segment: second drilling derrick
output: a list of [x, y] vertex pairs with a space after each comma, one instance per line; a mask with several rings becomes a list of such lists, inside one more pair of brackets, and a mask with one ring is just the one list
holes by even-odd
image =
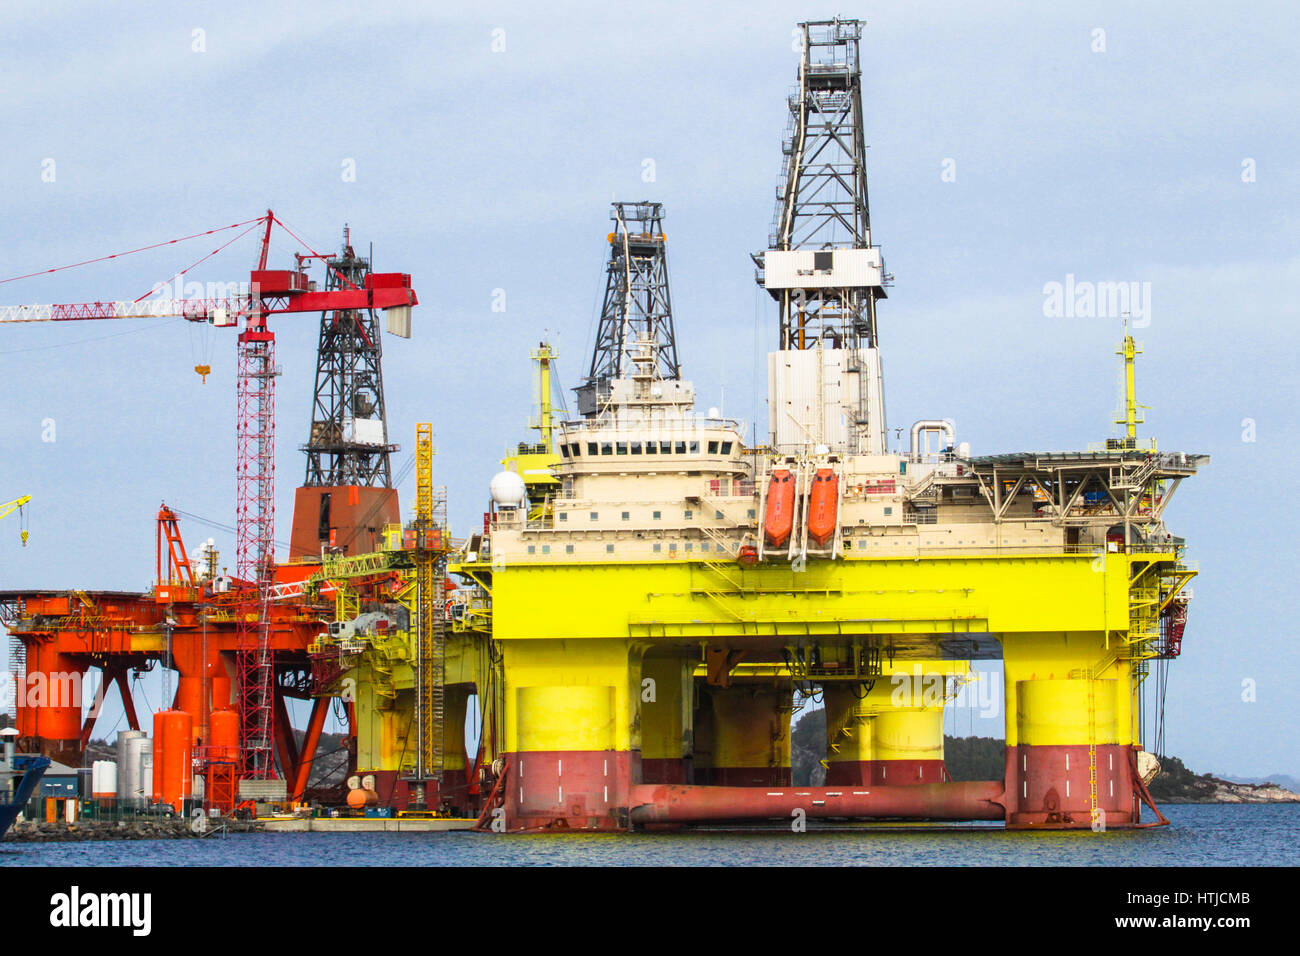
[[616, 230], [609, 234], [610, 254], [607, 266], [607, 284], [590, 367], [585, 383], [577, 388], [579, 412], [588, 418], [597, 414], [609, 403], [611, 381], [636, 377], [637, 354], [650, 355], [654, 367], [641, 369], [641, 374], [657, 380], [680, 380], [668, 278], [662, 204], [653, 202], [614, 203], [610, 215]]

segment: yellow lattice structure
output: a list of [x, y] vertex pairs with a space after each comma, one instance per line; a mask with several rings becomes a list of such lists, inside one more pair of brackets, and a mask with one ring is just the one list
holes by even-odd
[[434, 536], [434, 496], [432, 478], [432, 424], [420, 422], [417, 426], [416, 449], [417, 480], [414, 554], [416, 567], [418, 656], [417, 663], [417, 720], [419, 743], [419, 758], [416, 768], [416, 779], [440, 779], [445, 758], [443, 751], [445, 629], [443, 620], [444, 584], [439, 564], [442, 555], [441, 536]]

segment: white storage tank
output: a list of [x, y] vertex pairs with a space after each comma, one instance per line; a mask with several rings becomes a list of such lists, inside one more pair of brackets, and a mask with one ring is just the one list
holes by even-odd
[[119, 806], [123, 808], [145, 808], [151, 803], [152, 787], [153, 742], [141, 731], [124, 731], [119, 734], [117, 745], [119, 757], [117, 764], [117, 791]]

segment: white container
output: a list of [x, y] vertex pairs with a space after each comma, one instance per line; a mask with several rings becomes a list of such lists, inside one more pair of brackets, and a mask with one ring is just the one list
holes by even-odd
[[91, 799], [107, 799], [117, 796], [117, 762], [100, 760], [92, 762], [91, 785]]
[[350, 443], [379, 446], [384, 444], [384, 424], [382, 419], [351, 419], [344, 419], [344, 441]]

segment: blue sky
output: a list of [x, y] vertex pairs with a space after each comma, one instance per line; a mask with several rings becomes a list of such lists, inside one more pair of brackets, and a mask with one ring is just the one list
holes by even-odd
[[[531, 389], [527, 351], [544, 333], [559, 347], [562, 384], [576, 385], [598, 310], [610, 199], [664, 201], [680, 354], [703, 405], [762, 422], [762, 357], [776, 342], [775, 312], [756, 293], [748, 254], [766, 245], [795, 56], [793, 23], [837, 12], [788, 3], [521, 6], [485, 3], [464, 12], [420, 3], [270, 5], [226, 0], [180, 6], [8, 2], [0, 16], [0, 181], [4, 182], [2, 279], [254, 217], [270, 206], [317, 249], [334, 249], [345, 220], [382, 270], [410, 271], [421, 299], [412, 340], [385, 340], [390, 430], [409, 456], [415, 421], [431, 420], [457, 531], [473, 526], [504, 447], [524, 437]], [[879, 316], [890, 424], [948, 416], [977, 453], [1082, 447], [1107, 435], [1116, 400], [1118, 320], [1045, 317], [1043, 285], [1066, 280], [1150, 282], [1152, 296], [1138, 391], [1162, 448], [1211, 453], [1213, 464], [1181, 489], [1167, 517], [1201, 564], [1183, 658], [1172, 670], [1167, 709], [1169, 748], [1198, 769], [1233, 774], [1299, 773], [1291, 595], [1296, 578], [1293, 496], [1277, 483], [1297, 470], [1297, 201], [1300, 179], [1293, 11], [1285, 4], [1179, 6], [877, 3], [837, 11], [868, 19], [863, 49], [874, 236], [896, 281]], [[234, 335], [160, 320], [118, 326], [90, 323], [0, 329], [0, 499], [34, 493], [29, 547], [0, 525], [0, 585], [144, 589], [152, 574], [153, 520], [159, 501], [232, 525], [234, 492]], [[294, 488], [302, 479], [316, 332], [310, 316], [279, 319], [278, 537], [286, 540]], [[1, 303], [133, 298], [216, 246], [202, 242], [0, 287]], [[247, 239], [193, 273], [201, 282], [244, 279], [256, 251]], [[211, 535], [232, 559], [230, 534], [190, 522], [182, 528], [193, 543]], [[271, 264], [285, 266], [298, 245], [281, 235]], [[206, 359], [214, 371], [203, 386], [191, 366]], [[506, 290], [506, 312], [491, 311], [495, 289]], [[41, 441], [44, 420], [55, 420], [56, 441]], [[1256, 441], [1242, 441], [1244, 419], [1255, 422]]]

